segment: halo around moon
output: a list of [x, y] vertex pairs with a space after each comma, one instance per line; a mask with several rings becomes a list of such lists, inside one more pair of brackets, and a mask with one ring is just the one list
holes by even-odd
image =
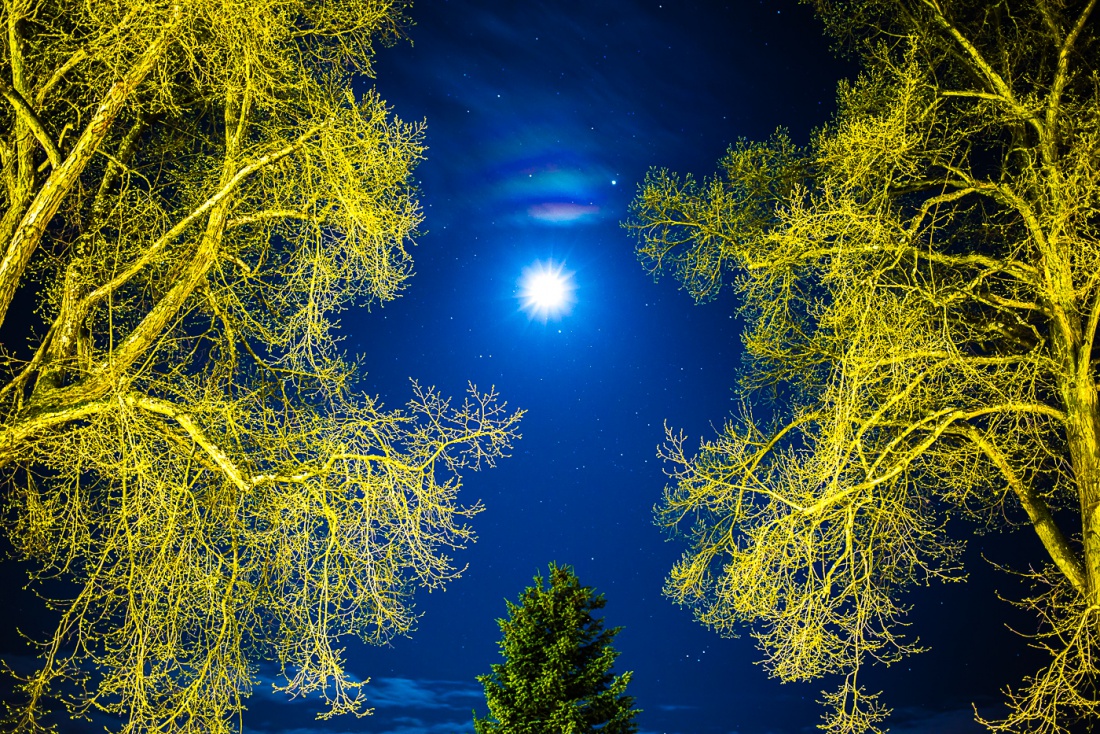
[[573, 294], [575, 288], [571, 272], [565, 271], [564, 264], [549, 260], [545, 262], [538, 261], [524, 270], [519, 283], [520, 289], [518, 295], [522, 308], [530, 318], [545, 321], [559, 318], [569, 312], [575, 300]]

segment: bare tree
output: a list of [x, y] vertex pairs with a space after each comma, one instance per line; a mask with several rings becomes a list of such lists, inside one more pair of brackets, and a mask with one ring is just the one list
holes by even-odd
[[[993, 731], [1059, 732], [1100, 714], [1100, 420], [1096, 339], [1100, 308], [1100, 87], [1095, 14], [1096, 1], [817, 0], [814, 4], [836, 37], [861, 58], [866, 72], [838, 89], [838, 114], [803, 149], [779, 132], [767, 143], [742, 142], [730, 149], [717, 177], [700, 182], [661, 170], [650, 171], [633, 205], [631, 221], [642, 262], [655, 275], [673, 273], [696, 300], [708, 300], [731, 279], [747, 320], [743, 410], [695, 453], [685, 450], [683, 436], [670, 431], [664, 451], [673, 481], [659, 510], [660, 523], [687, 534], [689, 548], [668, 579], [667, 594], [695, 608], [700, 620], [724, 634], [750, 624], [772, 674], [789, 681], [843, 675], [822, 728], [831, 732], [876, 731], [888, 712], [858, 681], [868, 661], [893, 662], [916, 649], [903, 633], [903, 589], [931, 578], [958, 579], [963, 539], [948, 520], [963, 515], [1007, 530], [1018, 520], [1034, 529], [1047, 553], [1032, 569], [1041, 630], [1036, 641], [1050, 652], [1049, 664], [1007, 693], [1012, 713], [1003, 721], [983, 721]], [[759, 396], [776, 391], [791, 408], [773, 424], [751, 416]]]
[[[416, 384], [407, 408], [388, 411], [355, 388], [360, 367], [339, 350], [336, 315], [350, 305], [392, 300], [412, 271], [406, 247], [421, 220], [409, 174], [422, 155], [422, 126], [395, 120], [375, 93], [353, 94], [354, 75], [369, 74], [373, 42], [396, 38], [406, 21], [404, 0], [281, 1], [223, 0], [2, 0], [2, 109], [3, 215], [0, 226], [0, 321], [8, 370], [0, 391], [0, 465], [5, 469], [6, 531], [20, 555], [38, 563], [39, 578], [60, 577], [75, 583], [72, 597], [51, 600], [59, 625], [42, 643], [39, 669], [23, 679], [7, 725], [19, 731], [40, 731], [50, 711], [114, 713], [125, 732], [233, 730], [261, 660], [277, 660], [289, 695], [321, 691], [333, 713], [359, 710], [362, 698], [345, 668], [339, 639], [350, 634], [375, 643], [409, 631], [414, 623], [410, 594], [416, 585], [438, 586], [458, 574], [448, 553], [472, 538], [466, 519], [480, 508], [457, 502], [462, 471], [492, 464], [516, 437], [517, 419], [493, 393], [473, 389], [460, 405]], [[12, 312], [13, 298], [22, 293], [37, 305], [34, 318]], [[28, 351], [18, 343], [30, 322], [37, 325]]]

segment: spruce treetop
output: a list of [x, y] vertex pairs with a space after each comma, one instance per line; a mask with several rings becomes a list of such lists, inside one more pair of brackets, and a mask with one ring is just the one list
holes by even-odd
[[619, 653], [610, 645], [622, 627], [605, 628], [603, 618], [593, 614], [604, 607], [607, 601], [591, 587], [581, 585], [572, 568], [550, 564], [547, 588], [541, 575], [520, 595], [519, 603], [506, 602], [509, 618], [498, 620], [503, 636], [499, 644], [505, 662], [492, 665], [492, 673], [477, 677], [484, 688], [490, 715], [474, 719], [476, 734], [537, 734], [550, 733], [583, 734], [597, 731], [612, 734], [628, 734], [636, 731], [634, 699], [624, 693], [633, 673], [614, 674], [610, 671]]

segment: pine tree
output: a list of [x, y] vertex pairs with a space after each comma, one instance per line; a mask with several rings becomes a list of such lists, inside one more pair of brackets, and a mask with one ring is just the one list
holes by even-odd
[[615, 676], [610, 671], [619, 653], [610, 644], [622, 627], [605, 629], [603, 619], [592, 614], [605, 606], [606, 600], [591, 587], [581, 586], [571, 566], [549, 565], [549, 588], [544, 588], [544, 577], [536, 574], [533, 585], [521, 594], [518, 605], [507, 601], [509, 618], [497, 620], [504, 636], [499, 644], [506, 662], [492, 665], [492, 674], [477, 676], [485, 691], [490, 715], [481, 719], [474, 716], [476, 734], [586, 734], [599, 731], [603, 734], [631, 734], [636, 731], [634, 698], [624, 693], [633, 673], [628, 672]]

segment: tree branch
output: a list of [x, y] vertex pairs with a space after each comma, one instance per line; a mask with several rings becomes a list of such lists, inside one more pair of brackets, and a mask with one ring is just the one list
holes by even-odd
[[907, 469], [912, 462], [931, 447], [946, 432], [957, 424], [982, 416], [1000, 413], [1019, 412], [1046, 415], [1061, 421], [1065, 421], [1065, 413], [1044, 404], [1018, 403], [1007, 403], [966, 411], [948, 408], [935, 412], [910, 425], [882, 451], [870, 469], [873, 473], [905, 438], [933, 423], [929, 435], [888, 466], [883, 472], [822, 497], [812, 504], [803, 506], [787, 503], [803, 514], [814, 514], [854, 493], [875, 487], [895, 478]]
[[282, 159], [295, 152], [327, 123], [318, 123], [310, 128], [293, 142], [242, 167], [214, 194], [193, 210], [143, 251], [142, 255], [112, 279], [89, 293], [83, 300], [81, 308], [84, 313], [97, 302], [122, 286], [132, 277], [150, 264], [156, 261], [156, 257], [165, 246], [177, 238], [193, 224], [230, 195], [250, 176], [265, 167]]
[[934, 21], [962, 48], [965, 54], [975, 66], [979, 76], [984, 78], [992, 90], [996, 93], [995, 97], [1007, 106], [1022, 119], [1028, 120], [1041, 136], [1045, 136], [1044, 125], [1035, 112], [1029, 110], [1017, 101], [1011, 89], [1005, 81], [985, 59], [975, 46], [944, 16], [937, 3], [932, 0], [922, 0], [923, 4], [931, 10]]
[[[1053, 135], [1056, 129], [1057, 117], [1063, 92], [1068, 79], [1068, 66], [1070, 54], [1088, 18], [1096, 6], [1097, 0], [1090, 0], [1066, 37], [1060, 48], [1055, 76], [1048, 100], [1046, 112], [1046, 127], [1050, 134], [1045, 140], [1049, 146], [1054, 146]], [[1048, 163], [1053, 163], [1053, 149], [1049, 151]]]
[[0, 326], [4, 323], [9, 308], [24, 271], [48, 224], [107, 134], [115, 118], [138, 85], [142, 83], [168, 48], [181, 18], [180, 6], [176, 5], [171, 19], [164, 26], [161, 33], [139, 58], [128, 74], [114, 84], [106, 94], [68, 156], [61, 165], [55, 168], [36, 196], [13, 233], [0, 264]]
[[0, 469], [22, 455], [26, 442], [42, 432], [98, 414], [110, 407], [110, 402], [105, 400], [95, 400], [54, 407], [50, 409], [33, 412], [0, 429]]
[[1038, 536], [1054, 562], [1078, 592], [1084, 595], [1087, 591], [1087, 583], [1084, 571], [1069, 542], [1062, 533], [1045, 502], [1030, 486], [1026, 486], [1009, 464], [1005, 456], [973, 426], [965, 423], [960, 429], [993, 463], [1001, 473], [1025, 509]]
[[74, 52], [66, 61], [66, 62], [56, 69], [49, 79], [39, 90], [35, 97], [36, 102], [40, 107], [45, 101], [46, 96], [52, 89], [74, 66], [89, 57], [87, 50], [82, 47]]
[[228, 230], [254, 223], [276, 220], [287, 219], [306, 221], [311, 219], [307, 211], [294, 210], [290, 209], [278, 209], [276, 210], [266, 210], [243, 216], [235, 217], [227, 222], [226, 229]]
[[125, 403], [131, 407], [136, 407], [149, 412], [168, 417], [176, 421], [184, 430], [191, 437], [225, 474], [227, 478], [243, 492], [248, 490], [251, 486], [243, 477], [240, 471], [221, 448], [207, 437], [205, 433], [194, 421], [191, 415], [178, 409], [170, 403], [143, 395], [129, 394], [124, 399]]
[[56, 144], [50, 136], [43, 123], [31, 106], [20, 93], [0, 77], [0, 94], [5, 97], [42, 146], [53, 168], [57, 169], [62, 163], [61, 154]]
[[1097, 287], [1093, 295], [1086, 328], [1083, 338], [1080, 362], [1082, 369], [1090, 369], [1093, 362], [1092, 352], [1094, 348], [1097, 329], [1100, 328], [1100, 287]]

